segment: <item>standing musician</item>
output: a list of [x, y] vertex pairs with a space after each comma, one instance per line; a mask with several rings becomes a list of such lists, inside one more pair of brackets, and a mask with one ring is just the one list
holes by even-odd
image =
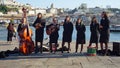
[[81, 18], [78, 18], [76, 22], [75, 28], [76, 28], [77, 33], [76, 44], [76, 48], [75, 46], [76, 50], [75, 52], [77, 53], [79, 45], [80, 43], [81, 45], [80, 53], [82, 53], [83, 49], [83, 45], [86, 43], [85, 38], [85, 33], [86, 29], [84, 24]]
[[62, 54], [63, 52], [63, 48], [65, 44], [66, 41], [68, 44], [68, 54], [69, 52], [71, 49], [70, 48], [70, 44], [72, 41], [72, 37], [73, 29], [73, 25], [71, 21], [70, 20], [70, 16], [66, 16], [63, 26], [64, 31], [63, 32], [62, 45]]
[[109, 38], [110, 34], [110, 21], [106, 12], [102, 12], [101, 16], [100, 27], [99, 25], [100, 31], [100, 38], [99, 42], [100, 42], [101, 49], [103, 52], [103, 44], [105, 44], [105, 51], [104, 55], [107, 55], [108, 47]]
[[59, 32], [58, 34], [59, 28], [60, 24], [59, 26], [58, 22], [56, 18], [53, 18], [53, 23], [52, 23], [49, 25], [48, 25], [46, 29], [51, 33], [48, 33], [50, 40], [49, 39], [50, 46], [50, 50], [51, 54], [53, 51], [55, 53], [57, 48], [58, 42]]
[[20, 39], [20, 43], [19, 46], [20, 44], [19, 48], [21, 53], [25, 55], [27, 55], [33, 52], [34, 50], [34, 44], [31, 37], [32, 35], [32, 31], [29, 27], [29, 26], [27, 22], [26, 13], [26, 9], [24, 8], [22, 9], [23, 13], [23, 17], [20, 24], [19, 23], [17, 31]]
[[96, 45], [96, 50], [98, 50], [98, 45], [99, 33], [100, 29], [99, 28], [99, 23], [97, 22], [97, 18], [94, 16], [91, 21], [90, 27], [90, 31], [91, 33], [90, 37], [89, 48], [92, 44], [93, 43], [97, 44]]
[[[45, 20], [42, 19], [42, 14], [40, 13], [38, 13], [37, 18], [33, 24], [33, 28], [34, 26], [36, 30], [35, 33], [35, 42], [36, 46], [35, 53], [38, 53], [40, 49], [41, 54], [43, 50], [42, 49], [43, 40], [44, 36], [44, 30], [45, 24]], [[38, 44], [39, 45], [41, 46], [39, 48]], [[39, 44], [39, 43], [40, 43], [41, 44]]]

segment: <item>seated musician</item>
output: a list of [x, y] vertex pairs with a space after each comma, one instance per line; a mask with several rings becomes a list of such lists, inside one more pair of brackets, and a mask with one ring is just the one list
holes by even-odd
[[53, 51], [55, 53], [57, 46], [59, 34], [58, 32], [59, 30], [59, 25], [56, 18], [53, 18], [53, 23], [50, 24], [47, 29], [52, 33], [49, 35], [50, 41], [49, 39], [50, 46], [50, 50], [51, 54]]

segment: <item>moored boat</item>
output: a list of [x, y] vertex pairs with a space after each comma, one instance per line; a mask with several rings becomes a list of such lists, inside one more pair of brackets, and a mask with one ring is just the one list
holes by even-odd
[[113, 32], [120, 32], [120, 25], [113, 25], [110, 27], [110, 31]]

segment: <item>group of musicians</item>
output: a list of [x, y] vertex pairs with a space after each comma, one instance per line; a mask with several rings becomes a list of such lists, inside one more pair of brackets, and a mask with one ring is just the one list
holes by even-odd
[[[101, 46], [101, 50], [103, 50], [104, 48], [103, 49], [103, 44], [105, 44], [105, 50], [105, 54], [107, 54], [108, 47], [109, 37], [109, 25], [110, 23], [107, 15], [106, 12], [102, 12], [101, 17], [100, 25], [98, 22], [96, 17], [94, 16], [91, 21], [90, 28], [91, 33], [89, 45], [90, 46], [93, 44], [91, 43], [95, 43], [96, 45], [96, 49], [98, 49], [98, 41], [99, 41]], [[42, 19], [42, 14], [40, 13], [38, 13], [37, 18], [33, 24], [33, 26], [36, 30], [35, 31], [35, 53], [38, 53], [40, 51], [41, 54], [43, 50], [42, 49], [44, 35], [45, 21], [46, 20]], [[58, 33], [60, 29], [60, 24], [58, 24], [58, 22], [57, 18], [53, 18], [53, 23], [50, 23], [52, 24], [46, 26], [46, 31], [49, 36], [49, 40], [50, 50], [51, 53], [56, 51], [57, 45], [58, 43], [59, 33]], [[70, 16], [66, 16], [66, 17], [63, 23], [63, 30], [64, 28], [63, 32], [62, 43], [62, 49], [67, 41], [68, 44], [68, 54], [71, 51], [70, 44], [72, 41], [73, 28], [74, 28], [73, 24], [70, 19]], [[81, 18], [78, 18], [76, 22], [75, 29], [76, 27], [77, 35], [76, 41], [76, 45], [75, 49], [76, 48], [75, 52], [77, 53], [78, 49], [78, 45], [81, 44], [80, 54], [81, 52], [82, 54], [83, 49], [83, 45], [86, 43], [85, 34], [86, 29], [84, 23]], [[25, 20], [21, 21], [21, 25], [18, 28], [18, 33], [24, 24], [23, 21]], [[63, 53], [63, 48], [61, 52]], [[100, 34], [100, 38], [99, 36]]]

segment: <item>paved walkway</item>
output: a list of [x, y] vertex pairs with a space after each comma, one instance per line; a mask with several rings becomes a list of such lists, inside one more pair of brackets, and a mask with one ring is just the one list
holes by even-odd
[[[67, 54], [69, 53], [65, 53], [61, 54], [62, 53], [58, 52], [55, 54], [51, 54], [46, 52], [42, 54], [32, 54], [28, 56], [21, 56], [16, 54], [14, 55], [10, 55], [9, 57], [2, 59], [0, 59], [0, 68], [120, 68], [120, 57], [110, 56], [95, 56], [89, 57], [91, 56], [86, 56], [85, 54], [78, 54], [80, 53], [76, 54], [74, 52], [75, 47], [75, 42], [72, 42], [71, 46], [72, 50], [71, 53]], [[1, 51], [5, 50], [3, 51], [10, 49], [8, 50], [12, 50], [15, 48], [13, 47], [18, 47], [18, 42], [15, 41], [14, 43], [10, 44], [7, 43], [3, 41], [0, 41], [0, 51]], [[86, 52], [86, 47], [88, 46], [84, 46], [84, 53]], [[109, 48], [113, 49], [111, 47], [111, 44], [109, 44]]]

